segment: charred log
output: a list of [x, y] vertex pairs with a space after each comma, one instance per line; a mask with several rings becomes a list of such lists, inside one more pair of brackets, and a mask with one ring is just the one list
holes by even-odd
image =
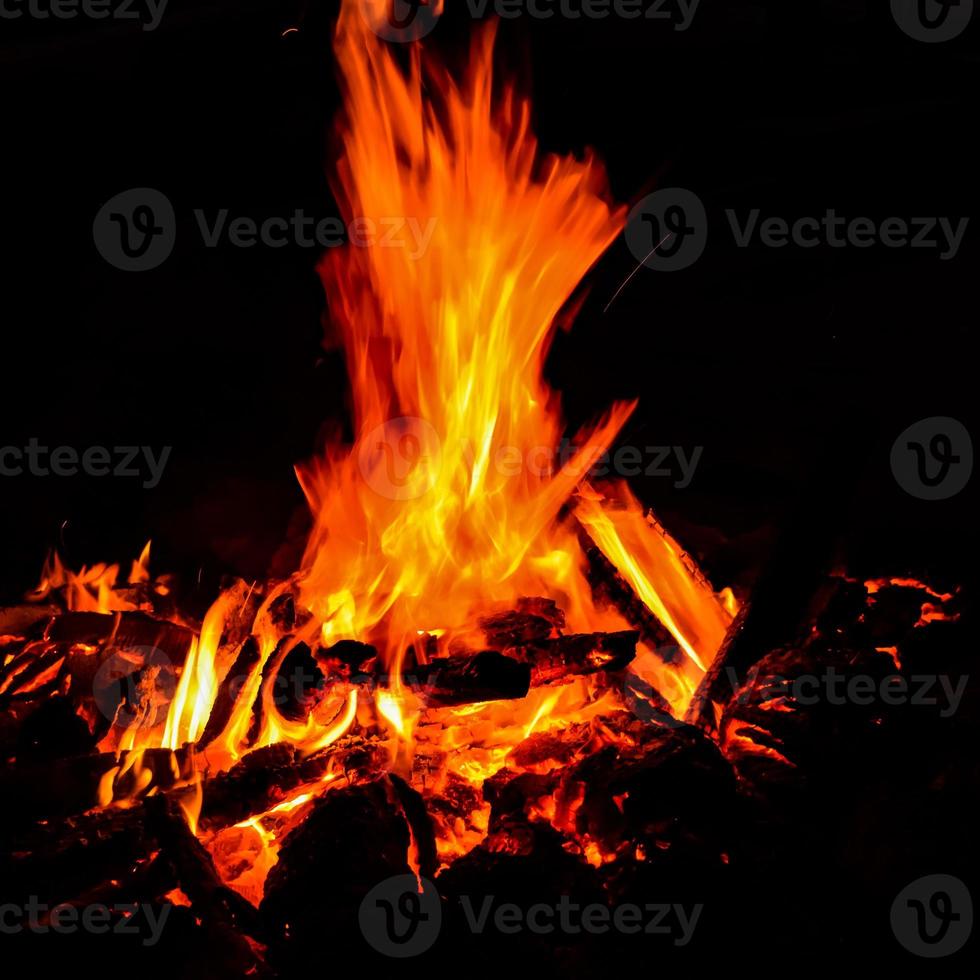
[[[278, 862], [269, 873], [260, 910], [282, 964], [299, 964], [322, 948], [325, 939], [341, 939], [347, 944], [360, 935], [357, 916], [362, 900], [372, 888], [395, 876], [414, 877], [409, 862], [409, 850], [414, 838], [420, 855], [426, 856], [419, 872], [426, 877], [433, 876], [435, 845], [430, 832], [411, 815], [425, 810], [420, 798], [408, 787], [386, 776], [367, 783], [331, 790], [315, 802], [306, 820], [283, 841]], [[413, 800], [406, 808], [405, 799]]]
[[155, 797], [145, 802], [148, 824], [159, 842], [162, 851], [172, 865], [181, 889], [191, 901], [191, 910], [205, 928], [209, 955], [226, 970], [237, 975], [255, 975], [264, 971], [264, 962], [256, 951], [255, 941], [261, 941], [262, 935], [260, 922], [256, 910], [240, 895], [222, 883], [209, 853], [193, 834], [175, 803], [162, 797]]
[[343, 771], [349, 780], [360, 778], [365, 772], [378, 772], [386, 759], [384, 745], [367, 743], [360, 739], [351, 738], [343, 740], [318, 753], [305, 757], [291, 744], [281, 743], [253, 750], [226, 772], [218, 774], [205, 781], [200, 821], [203, 828], [211, 830], [223, 828], [271, 808], [302, 784], [320, 779], [332, 767]]
[[155, 619], [141, 612], [124, 612], [113, 614], [86, 612], [72, 612], [56, 617], [49, 626], [45, 638], [51, 643], [80, 644], [126, 650], [155, 649], [166, 655], [175, 666], [183, 663], [194, 639], [194, 631], [174, 623]]
[[199, 748], [206, 748], [222, 733], [230, 720], [235, 704], [241, 692], [242, 687], [260, 659], [260, 653], [257, 638], [250, 635], [243, 643], [231, 667], [222, 682], [203, 733], [198, 743]]
[[403, 679], [421, 696], [428, 707], [444, 707], [496, 700], [513, 700], [525, 697], [529, 689], [532, 671], [528, 665], [492, 650], [486, 650], [466, 657], [441, 658], [416, 668], [412, 676]]
[[584, 528], [579, 527], [579, 541], [586, 559], [586, 577], [595, 600], [599, 603], [616, 609], [638, 633], [640, 639], [658, 653], [667, 664], [679, 659], [681, 655], [676, 643], [669, 632], [638, 596], [630, 584], [595, 544]]
[[540, 642], [523, 648], [523, 655], [531, 666], [531, 685], [536, 686], [561, 683], [576, 676], [588, 675], [602, 671], [615, 671], [624, 669], [634, 659], [639, 635], [637, 631], [620, 631], [611, 633], [571, 634]]
[[565, 626], [564, 613], [553, 600], [540, 597], [523, 597], [518, 600], [516, 608], [495, 613], [481, 618], [479, 624], [484, 633], [488, 647], [501, 650], [513, 647], [524, 646], [556, 636]]

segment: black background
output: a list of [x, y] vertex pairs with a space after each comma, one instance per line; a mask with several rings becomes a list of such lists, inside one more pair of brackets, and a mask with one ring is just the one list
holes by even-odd
[[[723, 209], [794, 218], [835, 210], [849, 217], [971, 216], [978, 160], [973, 138], [976, 28], [942, 45], [915, 42], [896, 27], [887, 3], [703, 1], [686, 32], [660, 20], [515, 19], [501, 24], [497, 53], [533, 95], [537, 129], [546, 148], [566, 152], [593, 145], [607, 163], [614, 197], [629, 202], [658, 187], [689, 187], [706, 202], [711, 230], [705, 255], [690, 269], [667, 274], [641, 268], [606, 314], [602, 308], [637, 263], [620, 239], [594, 269], [590, 299], [572, 334], [559, 336], [548, 366], [573, 424], [596, 414], [613, 399], [640, 396], [640, 406], [622, 442], [705, 448], [692, 484], [681, 491], [663, 476], [636, 479], [636, 490], [701, 557], [717, 582], [736, 581], [816, 471], [853, 482], [842, 440], [855, 443], [866, 468], [850, 543], [898, 571], [951, 565], [976, 541], [966, 493], [944, 503], [917, 502], [894, 484], [887, 449], [904, 426], [924, 416], [953, 415], [971, 427], [976, 238], [971, 224], [956, 260], [941, 261], [935, 249], [736, 248]], [[252, 216], [337, 213], [327, 187], [330, 123], [339, 102], [329, 42], [335, 4], [171, 0], [158, 30], [117, 22], [1, 21], [5, 131], [2, 194], [4, 374], [1, 390], [4, 445], [144, 445], [173, 447], [162, 481], [151, 491], [132, 478], [0, 477], [3, 594], [12, 597], [33, 583], [46, 550], [57, 543], [72, 562], [129, 559], [152, 536], [156, 571], [263, 573], [288, 566], [302, 537], [303, 503], [291, 467], [314, 451], [322, 423], [344, 415], [346, 379], [342, 357], [320, 349], [323, 302], [314, 249], [203, 247], [192, 210]], [[161, 268], [123, 273], [103, 260], [92, 243], [92, 218], [112, 195], [139, 185], [158, 188], [172, 200], [178, 217], [177, 247]], [[452, 4], [428, 40], [461, 63], [473, 24], [460, 4]]]

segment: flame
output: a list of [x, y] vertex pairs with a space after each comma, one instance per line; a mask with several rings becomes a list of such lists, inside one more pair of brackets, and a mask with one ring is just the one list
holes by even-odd
[[[340, 335], [350, 372], [356, 442], [348, 448], [330, 444], [324, 456], [298, 470], [316, 522], [304, 559], [302, 602], [321, 621], [325, 641], [348, 635], [376, 643], [396, 677], [420, 629], [439, 632], [440, 650], [471, 628], [475, 617], [490, 604], [528, 594], [555, 597], [576, 629], [611, 627], [613, 617], [594, 608], [576, 533], [558, 517], [592, 462], [609, 446], [634, 407], [621, 403], [573, 440], [579, 452], [561, 466], [554, 453], [564, 431], [558, 396], [548, 388], [542, 373], [558, 316], [588, 270], [622, 229], [624, 210], [608, 203], [602, 168], [588, 152], [580, 160], [542, 154], [530, 127], [530, 104], [509, 85], [493, 86], [493, 24], [476, 37], [467, 71], [459, 83], [418, 45], [411, 45], [407, 70], [368, 27], [353, 3], [344, 4], [337, 27], [336, 49], [346, 95], [336, 194], [348, 218], [400, 216], [406, 222], [395, 245], [332, 250], [320, 266], [332, 321]], [[699, 601], [675, 634], [699, 669], [712, 656], [729, 615], [713, 592], [662, 551], [623, 559], [647, 585], [642, 597], [659, 616], [693, 596]], [[406, 735], [395, 695], [384, 695], [377, 707], [397, 733]], [[412, 248], [409, 229], [427, 231], [424, 253]], [[656, 593], [665, 583], [676, 590], [676, 603]], [[666, 559], [675, 570], [670, 581], [656, 569]], [[595, 525], [603, 512], [596, 506], [588, 513]]]
[[[572, 459], [560, 459], [557, 449], [566, 430], [558, 397], [542, 373], [556, 326], [576, 304], [579, 283], [622, 229], [626, 210], [609, 201], [602, 167], [589, 152], [578, 158], [545, 155], [531, 130], [529, 104], [508, 81], [494, 83], [492, 24], [476, 37], [465, 74], [458, 81], [417, 42], [401, 47], [407, 65], [371, 30], [356, 0], [343, 0], [334, 41], [345, 93], [335, 193], [348, 220], [380, 231], [377, 238], [330, 251], [320, 266], [331, 323], [344, 349], [352, 385], [353, 445], [330, 442], [322, 455], [296, 470], [315, 520], [299, 571], [267, 592], [251, 627], [254, 644], [241, 677], [233, 677], [242, 644], [229, 642], [229, 625], [244, 609], [252, 590], [229, 589], [214, 602], [188, 652], [165, 721], [126, 734], [118, 743], [119, 761], [99, 785], [99, 804], [124, 803], [158, 789], [146, 750], [171, 750], [170, 782], [196, 834], [206, 773], [228, 768], [250, 750], [288, 741], [306, 758], [331, 746], [356, 727], [390, 740], [389, 765], [433, 796], [453, 781], [475, 787], [505, 766], [540, 773], [562, 763], [521, 761], [515, 749], [530, 738], [579, 726], [585, 747], [630, 742], [602, 719], [625, 708], [622, 690], [596, 674], [533, 690], [524, 699], [428, 709], [403, 676], [405, 665], [480, 647], [479, 617], [492, 608], [511, 609], [521, 596], [545, 597], [562, 609], [570, 632], [628, 630], [624, 615], [592, 597], [583, 530], [673, 638], [684, 655], [675, 663], [645, 644], [634, 666], [681, 713], [713, 658], [737, 606], [731, 593], [716, 594], [677, 542], [652, 520], [623, 484], [590, 486], [587, 472], [616, 438], [635, 405], [620, 402], [574, 437]], [[283, 837], [338, 777], [334, 769], [266, 810], [205, 839], [229, 885], [255, 901]], [[343, 639], [373, 644], [380, 657], [384, 677], [370, 693], [345, 680], [322, 692], [306, 714], [283, 714], [274, 693], [279, 668], [292, 653], [308, 655]], [[105, 612], [136, 608], [117, 590], [118, 567], [100, 565], [71, 574], [53, 555], [34, 598], [62, 589], [70, 608]], [[466, 814], [436, 815], [442, 861], [466, 851], [486, 835], [489, 809], [477, 796]], [[547, 795], [535, 802], [535, 814], [571, 834], [570, 807]], [[281, 598], [296, 599], [297, 626], [282, 629], [273, 610]], [[149, 543], [128, 578], [134, 588], [149, 582]], [[594, 865], [614, 858], [583, 838], [576, 845]], [[234, 681], [234, 701], [216, 714], [219, 697]], [[203, 738], [214, 715], [223, 729]]]

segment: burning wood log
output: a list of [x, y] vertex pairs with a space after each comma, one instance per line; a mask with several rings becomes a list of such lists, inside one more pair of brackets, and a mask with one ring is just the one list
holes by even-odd
[[154, 797], [144, 802], [148, 826], [159, 842], [161, 849], [173, 865], [182, 891], [190, 898], [193, 912], [201, 918], [209, 929], [211, 939], [220, 946], [221, 960], [241, 965], [241, 975], [254, 973], [262, 963], [244, 936], [259, 940], [262, 934], [256, 910], [241, 896], [223, 884], [214, 866], [211, 856], [190, 830], [176, 803], [163, 797]]
[[626, 579], [606, 557], [584, 528], [578, 527], [578, 538], [587, 562], [586, 577], [596, 601], [616, 609], [638, 633], [640, 640], [657, 652], [665, 663], [672, 663], [679, 659], [681, 654], [671, 634], [643, 602]]
[[575, 676], [586, 675], [600, 671], [624, 669], [634, 658], [639, 631], [561, 635], [565, 620], [563, 611], [551, 600], [540, 598], [521, 598], [515, 609], [495, 613], [481, 618], [479, 623], [488, 645], [531, 665], [531, 687], [561, 682]]
[[246, 745], [253, 746], [261, 731], [264, 703], [267, 695], [272, 693], [267, 690], [273, 685], [288, 651], [292, 638], [291, 634], [282, 637], [262, 667], [260, 683], [251, 708], [251, 719], [245, 740]]
[[435, 875], [435, 842], [421, 797], [395, 776], [388, 775], [363, 784], [333, 789], [314, 803], [308, 816], [283, 842], [277, 863], [269, 873], [260, 912], [283, 956], [297, 967], [323, 946], [325, 937], [349, 938], [359, 934], [357, 914], [361, 901], [372, 888], [395, 875], [414, 875], [408, 859], [413, 842], [419, 857], [419, 873], [427, 878]]
[[[12, 826], [23, 826], [38, 819], [66, 817], [81, 813], [104, 803], [100, 798], [100, 788], [112, 770], [119, 770], [114, 778], [117, 791], [135, 787], [139, 772], [150, 772], [150, 778], [143, 788], [154, 786], [164, 790], [190, 777], [192, 771], [189, 747], [176, 752], [163, 748], [127, 752], [65, 757], [51, 761], [20, 760], [0, 773], [0, 798], [16, 801], [16, 805], [4, 807], [0, 816], [0, 823]], [[129, 766], [138, 761], [138, 770]]]
[[25, 651], [10, 665], [11, 669], [0, 683], [0, 705], [4, 705], [11, 700], [29, 698], [33, 696], [41, 685], [34, 682], [46, 674], [55, 674], [65, 658], [67, 652], [60, 648], [51, 649], [41, 644], [37, 644]]
[[575, 676], [582, 676], [604, 671], [622, 670], [634, 659], [639, 635], [637, 631], [620, 631], [609, 633], [572, 634], [538, 642], [523, 648], [522, 653], [531, 666], [531, 683], [534, 687], [564, 682]]
[[194, 631], [175, 623], [156, 619], [141, 612], [124, 612], [108, 614], [89, 612], [69, 612], [55, 618], [47, 629], [45, 639], [52, 643], [77, 644], [127, 650], [136, 650], [150, 648], [161, 651], [176, 665], [183, 664], [194, 638]]
[[382, 770], [387, 760], [387, 750], [381, 742], [373, 743], [352, 737], [340, 741], [320, 752], [304, 757], [293, 745], [280, 743], [253, 750], [226, 772], [214, 775], [205, 782], [200, 820], [202, 827], [209, 830], [221, 829], [272, 808], [299, 786], [320, 779], [331, 769], [343, 772], [349, 781]]
[[[148, 828], [142, 804], [128, 809], [113, 809], [35, 824], [11, 837], [9, 845], [10, 853], [1, 857], [5, 897], [9, 899], [34, 895], [50, 905], [69, 900], [74, 896], [107, 887], [113, 882], [124, 883], [149, 861], [150, 856], [158, 849], [158, 843]], [[166, 891], [177, 885], [176, 879], [167, 883]]]
[[489, 647], [502, 650], [512, 647], [523, 646], [555, 636], [565, 625], [564, 613], [553, 600], [539, 597], [521, 597], [514, 610], [507, 610], [482, 617], [479, 621]]
[[58, 606], [48, 603], [25, 603], [0, 608], [0, 637], [18, 637], [30, 639], [40, 635], [47, 623], [62, 611]]
[[329, 755], [321, 754], [304, 761], [295, 747], [287, 743], [277, 743], [251, 751], [229, 770], [211, 777], [204, 785], [200, 822], [203, 827], [214, 829], [227, 826], [269, 809], [284, 798], [288, 792], [304, 782], [321, 777], [329, 765]]
[[[531, 668], [517, 658], [489, 649], [473, 653], [433, 659], [429, 663], [408, 668], [401, 676], [401, 683], [419, 697], [427, 707], [438, 708], [498, 700], [516, 700], [526, 696], [531, 682]], [[317, 651], [316, 662], [329, 667], [328, 681], [338, 678], [337, 683], [368, 689], [392, 686], [392, 676], [377, 667], [376, 652], [372, 646], [343, 640], [328, 651]]]
[[485, 650], [466, 657], [440, 658], [415, 668], [412, 674], [402, 679], [421, 696], [428, 707], [446, 707], [495, 700], [512, 700], [526, 697], [530, 686], [532, 671], [530, 666], [493, 650]]
[[198, 742], [198, 748], [203, 749], [209, 745], [223, 732], [229, 721], [243, 685], [260, 658], [260, 651], [256, 637], [248, 636], [242, 645], [235, 660], [222, 682], [203, 733]]

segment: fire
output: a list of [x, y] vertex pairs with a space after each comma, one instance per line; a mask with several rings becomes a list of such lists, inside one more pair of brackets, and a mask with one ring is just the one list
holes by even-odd
[[[557, 318], [587, 271], [621, 230], [625, 211], [608, 203], [603, 169], [588, 153], [580, 160], [543, 155], [531, 130], [529, 102], [507, 84], [494, 89], [492, 25], [477, 38], [461, 83], [415, 44], [406, 71], [368, 27], [354, 4], [345, 4], [337, 27], [336, 50], [346, 96], [336, 193], [347, 218], [401, 216], [432, 227], [425, 254], [417, 258], [406, 246], [335, 249], [320, 266], [332, 321], [342, 341], [352, 382], [352, 407], [357, 440], [352, 447], [328, 446], [326, 457], [301, 468], [300, 477], [315, 518], [302, 577], [303, 602], [323, 624], [324, 636], [352, 635], [376, 644], [396, 673], [420, 628], [439, 627], [443, 650], [490, 604], [536, 594], [556, 598], [574, 629], [615, 627], [593, 604], [575, 530], [558, 518], [592, 463], [611, 443], [634, 406], [620, 403], [575, 440], [577, 456], [560, 466], [552, 453], [564, 432], [558, 398], [542, 377]], [[699, 670], [718, 647], [729, 614], [658, 536], [643, 556], [628, 555], [621, 543], [610, 553], [612, 519], [596, 493], [578, 507], [614, 565], [645, 581], [642, 597], [674, 634]], [[646, 559], [654, 567], [648, 579], [636, 563]], [[642, 508], [631, 500], [633, 520], [642, 521]], [[396, 729], [404, 723], [378, 704]]]
[[[138, 609], [138, 602], [116, 586], [120, 571], [119, 565], [99, 563], [90, 567], [83, 566], [76, 572], [66, 567], [57, 553], [53, 551], [47, 559], [37, 588], [27, 596], [30, 600], [41, 601], [54, 592], [61, 592], [69, 610], [104, 613]], [[151, 542], [147, 541], [138, 559], [133, 561], [128, 579], [129, 586], [150, 582], [149, 567]], [[159, 583], [156, 587], [166, 589], [165, 583]]]
[[[252, 587], [229, 589], [214, 602], [185, 656], [165, 720], [105, 738], [121, 760], [99, 785], [100, 804], [123, 803], [160, 788], [147, 752], [171, 751], [170, 791], [178, 791], [189, 824], [206, 841], [227, 881], [254, 901], [284, 835], [339, 778], [332, 766], [266, 810], [216, 833], [201, 829], [203, 781], [255, 750], [286, 742], [307, 760], [356, 731], [388, 742], [389, 766], [430, 796], [480, 785], [504, 766], [544, 773], [557, 763], [514, 755], [525, 740], [579, 725], [583, 748], [629, 740], [602, 720], [626, 707], [622, 687], [604, 682], [602, 669], [614, 654], [595, 650], [588, 675], [533, 687], [524, 698], [430, 707], [412, 686], [411, 675], [437, 658], [464, 656], [486, 648], [479, 617], [535, 596], [555, 607], [554, 633], [610, 633], [632, 629], [624, 614], [592, 594], [585, 548], [591, 541], [670, 635], [681, 655], [668, 657], [651, 642], [642, 644], [633, 672], [654, 684], [679, 716], [716, 652], [735, 610], [731, 594], [716, 594], [681, 547], [655, 523], [623, 484], [593, 486], [585, 480], [593, 462], [611, 445], [635, 405], [621, 402], [572, 440], [578, 452], [561, 463], [556, 450], [565, 431], [559, 397], [544, 381], [543, 367], [556, 329], [587, 272], [621, 231], [626, 212], [608, 200], [603, 169], [594, 156], [559, 157], [542, 153], [532, 132], [530, 103], [507, 82], [494, 84], [492, 25], [476, 38], [464, 76], [458, 81], [417, 42], [409, 47], [406, 67], [368, 26], [353, 0], [344, 0], [334, 42], [345, 94], [335, 192], [349, 224], [364, 218], [403, 230], [388, 241], [331, 250], [320, 265], [331, 323], [345, 351], [351, 387], [355, 444], [331, 443], [322, 456], [297, 469], [314, 521], [301, 569], [263, 594], [244, 643], [226, 639], [254, 597]], [[324, 649], [341, 641], [372, 645], [378, 661], [373, 684], [360, 688], [354, 665], [290, 714], [282, 710], [275, 683], [287, 660], [323, 665]], [[35, 598], [61, 588], [71, 609], [104, 612], [137, 608], [116, 595], [117, 566], [69, 571], [54, 557]], [[476, 798], [465, 816], [436, 813], [442, 861], [466, 852], [487, 833], [488, 806]], [[569, 807], [546, 795], [537, 802], [537, 816], [571, 828]], [[150, 583], [148, 545], [129, 578], [142, 588]], [[594, 864], [611, 858], [584, 840], [581, 849]], [[283, 627], [283, 602], [295, 603], [295, 618]]]

